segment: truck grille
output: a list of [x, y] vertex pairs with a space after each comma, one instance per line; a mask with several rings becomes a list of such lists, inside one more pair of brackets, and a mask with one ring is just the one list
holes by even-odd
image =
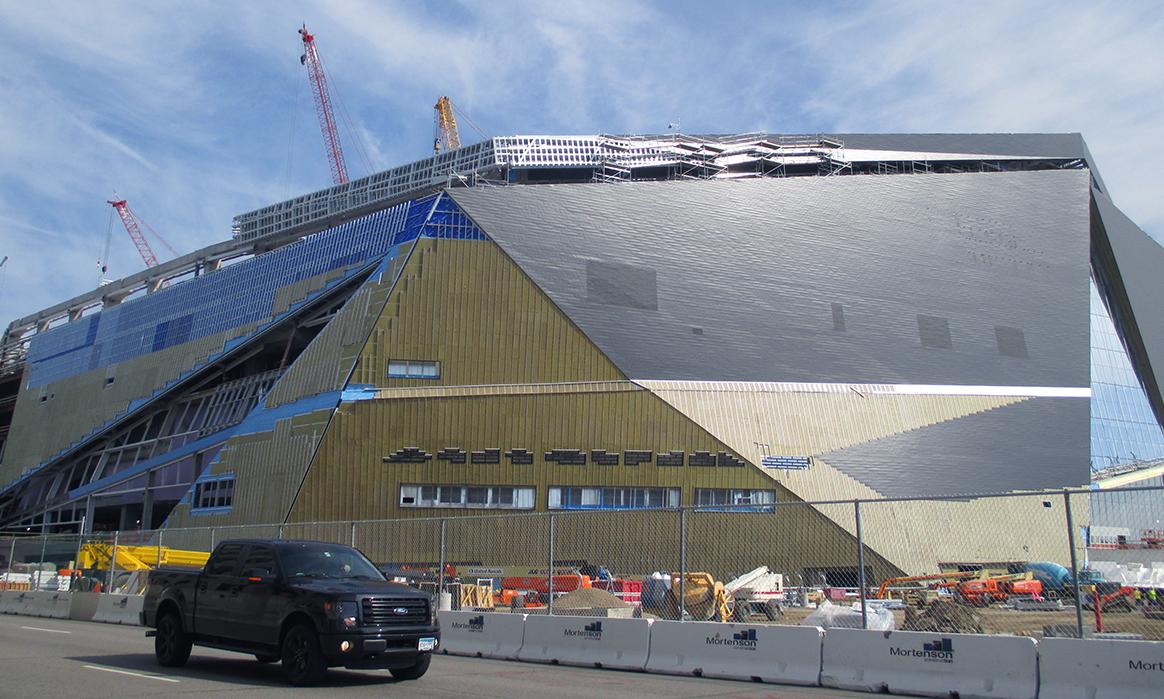
[[368, 626], [397, 626], [427, 624], [429, 620], [429, 606], [427, 601], [420, 599], [381, 597], [366, 597], [361, 600], [363, 625]]

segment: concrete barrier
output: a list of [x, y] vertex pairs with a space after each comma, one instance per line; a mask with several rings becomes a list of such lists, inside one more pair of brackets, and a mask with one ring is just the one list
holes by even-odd
[[441, 648], [447, 654], [506, 659], [517, 659], [523, 641], [526, 615], [513, 613], [495, 613], [456, 611], [440, 611], [438, 615], [441, 623]]
[[20, 593], [20, 603], [15, 613], [30, 616], [64, 619], [69, 618], [70, 593], [64, 592], [35, 591]]
[[909, 694], [940, 697], [958, 696], [962, 699], [979, 698], [1035, 699], [1038, 689], [1037, 645], [1034, 639], [1014, 636], [997, 636], [889, 631], [885, 632], [854, 629], [829, 629], [825, 634], [822, 651], [821, 684], [825, 686], [866, 691]]
[[73, 620], [86, 621], [93, 621], [100, 594], [95, 592], [71, 592], [71, 597], [69, 611], [69, 618]]
[[1164, 642], [1091, 639], [1048, 638], [1039, 642], [1040, 697], [1071, 699], [1156, 699], [1164, 696]]
[[675, 621], [654, 621], [651, 627], [649, 656], [645, 668], [649, 672], [745, 680], [754, 679], [767, 682], [812, 685], [819, 685], [823, 631], [816, 627], [707, 623], [682, 623]]
[[517, 658], [523, 661], [559, 663], [572, 665], [644, 670], [649, 649], [650, 621], [641, 619], [628, 619], [567, 617], [528, 615], [525, 622], [523, 642]]
[[23, 593], [19, 591], [4, 591], [0, 593], [0, 613], [5, 614], [17, 614], [21, 604], [21, 596]]
[[46, 597], [43, 602], [43, 611], [41, 616], [58, 619], [68, 619], [70, 615], [71, 597], [71, 593], [67, 592], [45, 592], [37, 594], [42, 594]]
[[143, 608], [144, 597], [136, 595], [120, 595], [100, 594], [93, 619], [96, 622], [135, 625], [141, 624], [139, 615]]

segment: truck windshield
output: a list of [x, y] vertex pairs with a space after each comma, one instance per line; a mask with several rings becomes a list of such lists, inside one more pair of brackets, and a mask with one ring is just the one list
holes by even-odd
[[349, 547], [325, 544], [304, 543], [278, 546], [280, 560], [284, 573], [288, 578], [305, 577], [340, 578], [383, 580], [383, 576], [368, 559], [357, 551]]

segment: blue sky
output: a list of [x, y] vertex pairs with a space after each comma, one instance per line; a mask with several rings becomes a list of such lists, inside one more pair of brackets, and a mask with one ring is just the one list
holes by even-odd
[[[424, 157], [431, 151], [433, 102], [445, 93], [488, 134], [661, 132], [677, 118], [685, 132], [947, 132], [1038, 131], [1083, 132], [1117, 204], [1158, 239], [1164, 239], [1164, 206], [1159, 175], [1164, 137], [1164, 6], [1154, 2], [736, 2], [560, 1], [405, 2], [340, 0], [332, 2], [47, 2], [2, 4], [0, 139], [0, 255], [10, 259], [0, 271], [0, 325], [95, 287], [114, 189], [181, 253], [228, 238], [233, 215], [331, 184], [295, 31], [305, 21], [314, 33], [351, 129], [342, 133], [352, 177]], [[144, 267], [123, 229], [114, 228], [109, 275], [123, 277]], [[477, 140], [476, 132], [462, 124], [462, 139]]]

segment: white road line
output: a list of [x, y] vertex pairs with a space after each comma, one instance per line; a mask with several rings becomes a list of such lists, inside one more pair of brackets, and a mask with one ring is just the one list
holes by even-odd
[[119, 674], [174, 683], [179, 683], [180, 680], [141, 673], [91, 665], [85, 665], [82, 667], [89, 669], [109, 672]]
[[67, 634], [71, 634], [71, 631], [63, 630], [59, 630], [37, 627], [24, 626], [20, 626], [21, 629], [39, 631], [53, 633]]

